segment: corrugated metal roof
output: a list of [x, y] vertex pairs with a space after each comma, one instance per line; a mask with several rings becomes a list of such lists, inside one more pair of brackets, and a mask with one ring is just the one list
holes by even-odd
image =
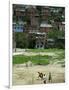
[[54, 39], [47, 39], [47, 41], [54, 41]]
[[52, 25], [47, 23], [42, 23], [41, 22], [40, 27], [52, 27]]
[[42, 32], [44, 33], [38, 32], [30, 32], [28, 33], [32, 33], [40, 35], [45, 35], [47, 33]]
[[65, 24], [65, 22], [62, 22], [62, 24]]
[[[17, 23], [19, 24], [23, 24], [22, 25], [26, 24], [26, 22], [20, 21]], [[13, 24], [17, 24], [16, 22], [13, 22]]]

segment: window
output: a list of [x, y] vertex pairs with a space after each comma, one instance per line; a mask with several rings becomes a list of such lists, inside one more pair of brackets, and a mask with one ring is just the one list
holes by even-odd
[[19, 26], [16, 28], [19, 29]]
[[16, 29], [16, 26], [13, 28]]
[[43, 47], [43, 45], [40, 45], [40, 47]]
[[37, 48], [39, 48], [39, 45], [37, 45]]

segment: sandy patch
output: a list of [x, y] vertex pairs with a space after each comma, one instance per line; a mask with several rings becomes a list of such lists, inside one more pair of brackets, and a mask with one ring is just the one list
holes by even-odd
[[52, 66], [51, 64], [49, 65], [44, 66], [38, 65], [30, 67], [26, 67], [21, 64], [22, 65], [14, 65], [13, 68], [13, 72], [12, 77], [13, 85], [21, 85], [34, 84], [43, 84], [43, 79], [42, 81], [39, 77], [38, 79], [38, 72], [37, 74], [38, 71], [44, 73], [46, 76], [45, 77], [47, 81], [47, 83], [49, 83], [48, 79], [49, 75], [49, 72], [51, 72], [52, 78], [52, 83], [64, 83], [65, 79], [65, 76], [64, 71], [65, 71], [63, 67], [60, 67], [62, 66], [58, 64], [58, 65], [53, 64]]
[[45, 52], [41, 52], [37, 53], [33, 52], [15, 52], [17, 53], [13, 53], [13, 55], [24, 55], [29, 56], [33, 55], [31, 56], [40, 55], [44, 55], [55, 56], [55, 53], [49, 52], [51, 53]]

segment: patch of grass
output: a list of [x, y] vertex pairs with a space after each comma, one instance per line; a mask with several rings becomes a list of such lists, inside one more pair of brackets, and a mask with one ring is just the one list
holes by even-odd
[[30, 56], [21, 55], [17, 55], [13, 56], [13, 64], [20, 64], [30, 61], [34, 64], [45, 65], [50, 63], [51, 61], [53, 63], [57, 61], [64, 61], [65, 55], [64, 49], [58, 49], [52, 48], [54, 49], [27, 49], [28, 54], [30, 52], [51, 52], [55, 53], [55, 56], [43, 55], [44, 56], [40, 55]]
[[35, 64], [42, 65], [49, 64], [49, 60], [50, 61], [52, 57], [47, 55], [41, 56], [42, 55], [30, 56], [20, 55], [17, 55], [13, 56], [13, 64], [20, 64], [30, 61]]
[[64, 52], [56, 53], [56, 57], [55, 55], [54, 60], [58, 60], [59, 61], [64, 62], [65, 56], [65, 52], [63, 51]]
[[58, 64], [64, 64], [66, 62], [63, 61], [59, 61]]
[[35, 61], [31, 61], [35, 64], [40, 65], [45, 65], [49, 64], [49, 60], [39, 60], [41, 61], [37, 60]]
[[58, 58], [60, 59], [64, 59], [65, 57], [65, 52], [61, 52], [63, 53], [58, 54]]
[[63, 49], [54, 48], [50, 48], [48, 49], [27, 49], [27, 52], [59, 52], [59, 51], [63, 52], [65, 50]]

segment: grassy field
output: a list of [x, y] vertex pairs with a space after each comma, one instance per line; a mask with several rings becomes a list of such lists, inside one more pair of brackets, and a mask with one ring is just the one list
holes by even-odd
[[13, 64], [20, 64], [30, 61], [34, 64], [41, 65], [46, 65], [50, 63], [51, 62], [60, 61], [62, 61], [58, 63], [63, 63], [64, 62], [65, 54], [64, 50], [62, 49], [29, 49], [25, 52], [30, 52], [34, 53], [37, 52], [41, 52], [39, 51], [47, 53], [50, 52], [55, 54], [55, 58], [54, 56], [46, 55], [39, 55], [41, 54], [33, 56], [32, 55], [28, 56], [24, 55], [14, 55], [13, 58]]

